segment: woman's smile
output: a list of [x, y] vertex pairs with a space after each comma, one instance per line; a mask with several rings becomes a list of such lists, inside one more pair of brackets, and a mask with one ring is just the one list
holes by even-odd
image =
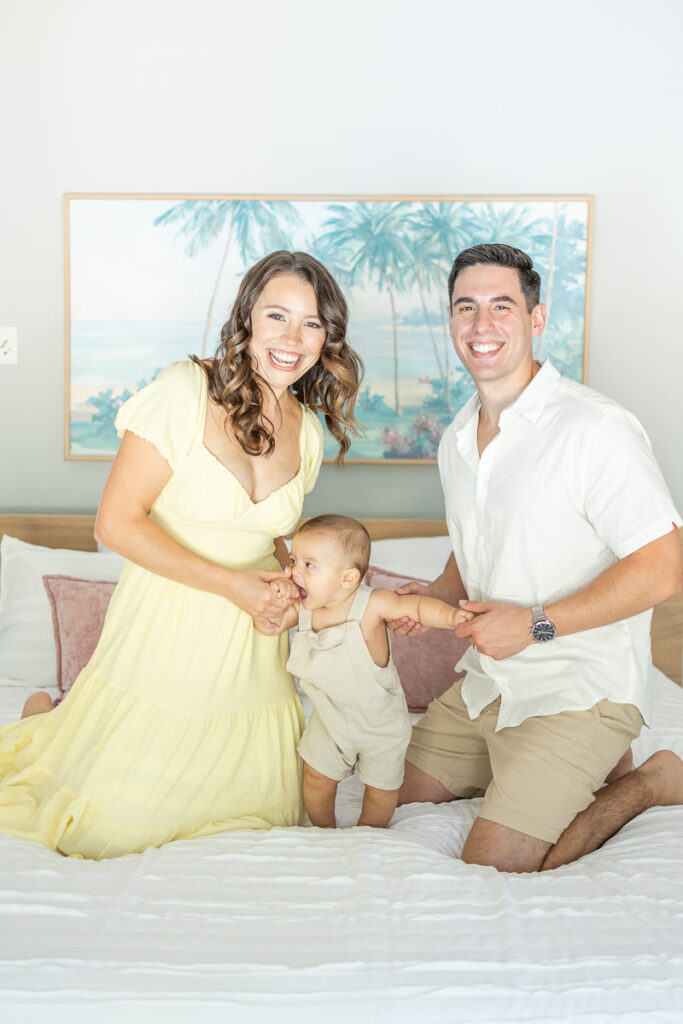
[[280, 349], [267, 349], [268, 357], [273, 366], [278, 369], [292, 370], [296, 369], [304, 357], [299, 354], [285, 351]]

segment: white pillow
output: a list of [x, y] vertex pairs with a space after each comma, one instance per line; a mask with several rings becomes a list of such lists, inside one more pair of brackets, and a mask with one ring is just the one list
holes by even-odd
[[447, 536], [379, 540], [372, 542], [370, 562], [374, 566], [385, 569], [403, 576], [426, 580], [431, 582], [441, 574], [452, 551], [450, 540]]
[[33, 684], [37, 687], [54, 686], [56, 678], [56, 657], [50, 604], [42, 582], [42, 576], [58, 574], [93, 580], [118, 581], [124, 560], [119, 554], [56, 549], [29, 544], [4, 534], [0, 546], [0, 676]]

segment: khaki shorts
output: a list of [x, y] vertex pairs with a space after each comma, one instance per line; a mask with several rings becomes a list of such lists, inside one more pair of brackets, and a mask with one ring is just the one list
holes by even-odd
[[384, 734], [376, 733], [374, 737], [359, 736], [357, 745], [346, 742], [343, 749], [337, 744], [315, 709], [299, 742], [298, 751], [303, 760], [320, 773], [339, 782], [355, 773], [364, 785], [383, 790], [398, 790], [402, 784], [404, 773], [406, 748], [411, 736], [410, 722], [407, 713], [395, 716]]
[[433, 702], [415, 727], [406, 760], [440, 782], [457, 797], [485, 796], [478, 816], [554, 844], [576, 815], [593, 801], [593, 795], [642, 729], [642, 714], [632, 705], [601, 701], [589, 709], [529, 718], [519, 725], [495, 731], [501, 698], [488, 705], [475, 720], [471, 721], [461, 696], [460, 680]]

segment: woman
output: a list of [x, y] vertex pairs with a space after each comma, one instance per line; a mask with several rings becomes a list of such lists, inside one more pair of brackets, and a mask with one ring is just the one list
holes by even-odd
[[[282, 536], [294, 529], [322, 461], [322, 430], [315, 412], [321, 412], [339, 447], [338, 462], [349, 447], [348, 430], [356, 432], [353, 407], [360, 380], [361, 362], [345, 340], [347, 309], [342, 294], [325, 268], [307, 254], [278, 251], [263, 259], [246, 273], [214, 360], [175, 363], [121, 407], [116, 421], [122, 443], [107, 481], [96, 522], [96, 538], [128, 559], [110, 604], [102, 636], [92, 658], [62, 703], [47, 714], [36, 714], [0, 731], [0, 831], [38, 841], [66, 854], [100, 859], [226, 829], [299, 824], [301, 809], [299, 766], [295, 749], [302, 726], [302, 710], [286, 667], [287, 639], [257, 633], [253, 618], [279, 622], [285, 609], [268, 583], [288, 561]], [[38, 694], [29, 709], [38, 711]]]

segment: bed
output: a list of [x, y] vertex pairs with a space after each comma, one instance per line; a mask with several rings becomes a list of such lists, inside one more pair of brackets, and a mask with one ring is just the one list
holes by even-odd
[[[539, 875], [503, 875], [490, 868], [464, 865], [458, 857], [479, 801], [473, 800], [444, 805], [411, 805], [398, 809], [389, 829], [345, 828], [334, 831], [303, 828], [232, 832], [99, 863], [68, 859], [37, 845], [0, 835], [0, 1020], [5, 1024], [46, 1019], [53, 1024], [80, 1022], [214, 1021], [349, 1024], [440, 1024], [460, 1022], [682, 1023], [683, 1007], [683, 807], [655, 808], [634, 820], [596, 852], [573, 865]], [[419, 531], [432, 537], [373, 541], [373, 563], [395, 572], [426, 577], [442, 563], [448, 546], [441, 523], [404, 524], [370, 523], [375, 538]], [[637, 763], [664, 745], [683, 755], [683, 690], [654, 667], [655, 715], [634, 749]], [[0, 517], [0, 531], [58, 548], [94, 548], [89, 517]], [[16, 719], [33, 682], [0, 677], [0, 724]], [[360, 807], [360, 788], [351, 780], [341, 786], [337, 807], [341, 825], [352, 823]]]

